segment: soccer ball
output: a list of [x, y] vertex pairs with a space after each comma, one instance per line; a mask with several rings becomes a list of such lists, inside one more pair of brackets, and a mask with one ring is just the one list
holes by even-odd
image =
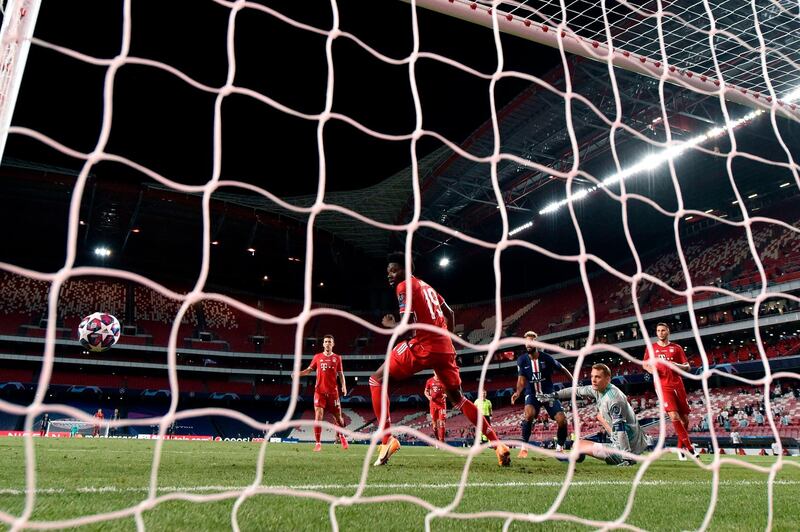
[[107, 313], [95, 312], [82, 320], [78, 327], [79, 342], [85, 348], [94, 352], [101, 352], [106, 350], [116, 344], [121, 335], [121, 327], [117, 318]]

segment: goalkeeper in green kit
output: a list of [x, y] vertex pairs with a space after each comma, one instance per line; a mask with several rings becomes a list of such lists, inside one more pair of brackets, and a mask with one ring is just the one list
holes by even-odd
[[[577, 442], [580, 454], [579, 463], [588, 454], [611, 465], [630, 466], [636, 462], [630, 457], [622, 455], [618, 451], [636, 455], [642, 454], [648, 447], [648, 440], [623, 392], [611, 383], [611, 371], [605, 364], [596, 364], [592, 366], [590, 386], [575, 387], [575, 395], [580, 398], [590, 398], [596, 400], [598, 411], [598, 419], [612, 439], [610, 444], [602, 444], [585, 440]], [[568, 400], [572, 395], [572, 388], [566, 388], [554, 393], [537, 394], [537, 399], [543, 403], [557, 399]]]

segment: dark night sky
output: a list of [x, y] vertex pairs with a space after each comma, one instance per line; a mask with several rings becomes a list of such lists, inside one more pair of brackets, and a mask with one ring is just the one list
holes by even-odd
[[[199, 91], [166, 72], [146, 66], [126, 65], [117, 72], [114, 88], [113, 124], [107, 151], [123, 155], [183, 183], [204, 183], [212, 173], [212, 141], [215, 94]], [[226, 98], [222, 106], [223, 176], [258, 184], [281, 196], [315, 192], [318, 170], [316, 138], [317, 122], [293, 117], [249, 97], [236, 95]], [[242, 10], [236, 18], [236, 85], [264, 94], [300, 112], [317, 113], [323, 110], [327, 72], [324, 36], [300, 30], [257, 10]], [[31, 51], [13, 124], [34, 128], [84, 152], [92, 150], [100, 129], [105, 67], [89, 65], [35, 45]], [[227, 9], [213, 2], [153, 2], [133, 1], [130, 55], [166, 62], [198, 81], [216, 87], [224, 85], [229, 68], [226, 53]], [[339, 37], [332, 46], [335, 79], [333, 109], [383, 133], [399, 134], [412, 132], [415, 118], [407, 65], [393, 66], [378, 60], [350, 40]], [[415, 70], [424, 114], [423, 126], [459, 143], [490, 117], [488, 82], [429, 59], [420, 59]], [[330, 121], [324, 131], [329, 190], [355, 189], [379, 182], [410, 164], [409, 141], [391, 142], [375, 139], [340, 121]], [[43, 1], [35, 36], [96, 57], [111, 58], [120, 52], [122, 2], [86, 1], [71, 3]], [[354, 34], [374, 49], [393, 58], [405, 57], [412, 51], [411, 6], [401, 2], [339, 1], [341, 29]], [[421, 9], [419, 19], [421, 50], [442, 54], [486, 73], [497, 68], [492, 31]], [[538, 75], [550, 69], [558, 60], [557, 53], [517, 39], [503, 39], [508, 43], [507, 58], [537, 58], [510, 65]], [[328, 28], [332, 20], [329, 3], [272, 2], [278, 9], [304, 23]], [[70, 168], [78, 164], [22, 139], [11, 137], [7, 157], [58, 160]], [[509, 81], [498, 83], [499, 106], [515, 95], [526, 85]], [[106, 171], [140, 181], [143, 177], [125, 169], [110, 168]], [[439, 142], [422, 141], [420, 156], [439, 146]]]

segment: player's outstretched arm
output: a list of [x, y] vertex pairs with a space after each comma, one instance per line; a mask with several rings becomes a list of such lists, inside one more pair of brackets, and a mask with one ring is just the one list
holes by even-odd
[[381, 323], [384, 327], [391, 328], [395, 327], [397, 322], [393, 314], [387, 314], [383, 316]]
[[313, 367], [309, 366], [309, 367], [299, 372], [298, 374], [300, 377], [304, 377], [309, 375], [313, 371]]

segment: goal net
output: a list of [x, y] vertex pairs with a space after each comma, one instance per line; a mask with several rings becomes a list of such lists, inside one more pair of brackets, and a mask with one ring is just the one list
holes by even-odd
[[108, 437], [109, 433], [109, 426], [101, 426], [101, 422], [88, 422], [76, 419], [65, 419], [50, 420], [45, 435], [47, 436], [54, 432], [66, 433], [71, 437]]
[[[272, 475], [289, 473], [270, 459], [277, 436], [293, 429], [311, 436], [314, 420], [300, 417], [305, 334], [312, 319], [338, 318], [390, 346], [415, 327], [406, 314], [396, 327], [315, 302], [325, 271], [338, 259], [325, 233], [377, 254], [399, 245], [409, 257], [462, 245], [466, 269], [471, 255], [488, 254], [492, 275], [475, 281], [494, 287], [494, 299], [463, 335], [450, 334], [459, 353], [474, 363], [461, 374], [474, 396], [489, 388], [498, 368], [516, 368], [503, 354], [522, 343], [528, 322], [539, 329], [536, 345], [560, 358], [575, 377], [566, 387], [588, 384], [587, 373], [602, 354], [614, 358], [621, 369], [613, 381], [623, 387], [629, 372], [643, 375], [641, 353], [653, 347], [656, 321], [684, 319], [674, 338], [693, 345], [691, 370], [679, 372], [695, 389], [697, 425], [705, 419], [712, 456], [691, 464], [708, 476], [709, 503], [694, 526], [705, 530], [716, 516], [721, 470], [731, 465], [766, 478], [747, 486], [766, 492], [768, 530], [779, 519], [773, 502], [778, 477], [798, 464], [783, 457], [782, 416], [798, 402], [772, 393], [775, 383], [800, 387], [800, 376], [792, 366], [772, 365], [784, 344], [765, 336], [785, 325], [787, 346], [798, 322], [794, 263], [800, 254], [796, 192], [800, 189], [800, 11], [788, 0], [556, 1], [417, 0], [377, 6], [366, 2], [305, 3], [210, 0], [170, 19], [139, 0], [55, 6], [53, 1], [9, 0], [4, 3], [0, 84], [0, 131], [6, 166], [21, 153], [47, 154], [54, 167], [80, 167], [67, 191], [68, 221], [58, 265], [24, 255], [0, 262], [2, 272], [25, 280], [8, 293], [31, 305], [24, 292], [46, 287], [42, 310], [43, 350], [9, 356], [3, 361], [36, 361], [34, 398], [26, 405], [0, 398], [0, 414], [24, 417], [24, 479], [17, 505], [0, 507], [0, 520], [12, 529], [69, 527], [131, 518], [142, 531], [146, 512], [178, 500], [207, 505], [229, 501], [232, 529], [255, 527], [241, 509], [260, 495], [322, 502], [320, 516], [338, 531], [351, 507], [402, 503], [421, 513], [427, 530], [440, 520], [493, 519], [504, 531], [519, 524], [558, 520], [589, 528], [658, 528], [632, 513], [638, 496], [660, 483], [645, 479], [652, 467], [670, 456], [672, 424], [662, 405], [651, 406], [653, 452], [625, 456], [636, 462], [637, 471], [624, 481], [583, 478], [575, 447], [566, 465], [554, 461], [555, 451], [518, 442], [519, 409], [501, 438], [514, 448], [528, 447], [536, 470], [565, 465], [555, 484], [511, 476], [485, 479], [481, 436], [472, 432], [466, 448], [444, 447], [458, 476], [448, 500], [432, 502], [418, 481], [375, 480], [371, 467], [382, 435], [368, 418], [344, 431], [349, 440], [369, 444], [354, 483], [331, 485], [314, 476], [310, 451], [298, 448], [296, 483], [272, 483]], [[103, 512], [38, 518], [42, 497], [35, 420], [47, 411], [71, 418], [50, 421], [50, 429], [95, 433], [96, 422], [84, 410], [47, 399], [71, 325], [63, 316], [63, 294], [72, 289], [85, 302], [72, 313], [109, 310], [84, 306], [127, 301], [114, 292], [122, 284], [147, 303], [146, 312], [167, 348], [162, 361], [148, 358], [146, 341], [128, 362], [148, 397], [169, 397], [167, 411], [100, 424], [102, 436], [112, 427], [156, 426], [148, 476], [136, 497], [129, 505]], [[95, 173], [123, 185], [130, 180], [147, 181], [160, 200], [193, 205], [197, 267], [184, 290], [108, 259], [109, 249], [97, 248], [98, 262], [82, 261], [79, 250], [88, 246], [82, 205], [93, 202]], [[288, 236], [271, 241], [302, 273], [302, 305], [268, 308], [212, 289], [221, 200], [238, 208], [300, 222], [301, 245]], [[179, 409], [184, 372], [200, 366], [227, 376], [229, 357], [208, 355], [222, 341], [188, 336], [211, 316], [232, 329], [240, 326], [251, 348], [266, 354], [281, 335], [290, 337], [291, 368], [268, 374], [286, 377], [285, 412], [274, 423], [230, 407], [234, 392], [213, 390], [210, 381], [191, 393], [219, 394], [223, 408]], [[257, 459], [245, 484], [164, 489], [163, 462], [170, 428], [185, 421], [225, 418], [259, 435]], [[750, 462], [722, 456], [730, 430], [716, 422], [721, 400], [716, 388], [758, 387], [765, 406], [764, 432], [779, 455], [769, 462]], [[532, 265], [557, 263], [575, 274], [577, 293], [528, 286], [516, 300], [507, 255]], [[616, 516], [564, 510], [575, 487], [623, 488], [626, 499]], [[31, 112], [48, 104], [43, 86], [85, 76], [93, 90], [69, 92], [69, 98], [94, 100], [94, 115], [61, 104], [60, 114]], [[533, 509], [483, 506], [468, 498], [475, 489], [517, 490], [510, 497], [530, 499], [544, 487], [555, 490], [551, 504]], [[598, 433], [596, 414], [573, 393], [568, 403], [570, 430], [577, 440]], [[739, 361], [757, 363], [762, 377], [744, 376], [716, 359], [735, 350]], [[137, 237], [141, 196], [126, 212], [124, 247]], [[418, 419], [392, 429], [431, 445], [436, 443]], [[265, 253], [254, 246], [260, 225], [243, 228], [239, 246], [252, 258]], [[408, 164], [388, 169], [397, 160], [369, 153], [382, 143], [400, 147]], [[72, 283], [80, 277], [109, 280], [99, 296]], [[315, 185], [302, 196], [289, 185], [311, 171]], [[70, 32], [55, 31], [49, 8], [69, 17]], [[104, 209], [103, 231], [117, 222], [123, 206]], [[732, 347], [708, 344], [709, 327], [713, 324]], [[189, 227], [177, 215], [159, 230], [168, 233]], [[569, 246], [555, 237], [543, 245], [536, 230], [568, 235]], [[462, 115], [481, 107], [487, 111], [479, 122], [462, 122]], [[129, 138], [153, 136], [153, 145], [128, 147]], [[424, 96], [440, 83], [439, 73], [451, 82], [435, 97]], [[70, 384], [93, 386], [75, 370]], [[205, 467], [218, 448], [198, 454]], [[195, 339], [205, 354], [190, 360]], [[735, 307], [739, 326], [722, 316]], [[48, 75], [37, 62], [61, 65]], [[192, 23], [194, 10], [203, 10], [202, 25]], [[386, 177], [366, 183], [355, 174]], [[98, 358], [86, 352], [81, 370]], [[602, 250], [617, 250], [616, 260], [607, 260]], [[119, 131], [140, 119], [132, 134]], [[327, 436], [338, 428], [324, 421]]]

